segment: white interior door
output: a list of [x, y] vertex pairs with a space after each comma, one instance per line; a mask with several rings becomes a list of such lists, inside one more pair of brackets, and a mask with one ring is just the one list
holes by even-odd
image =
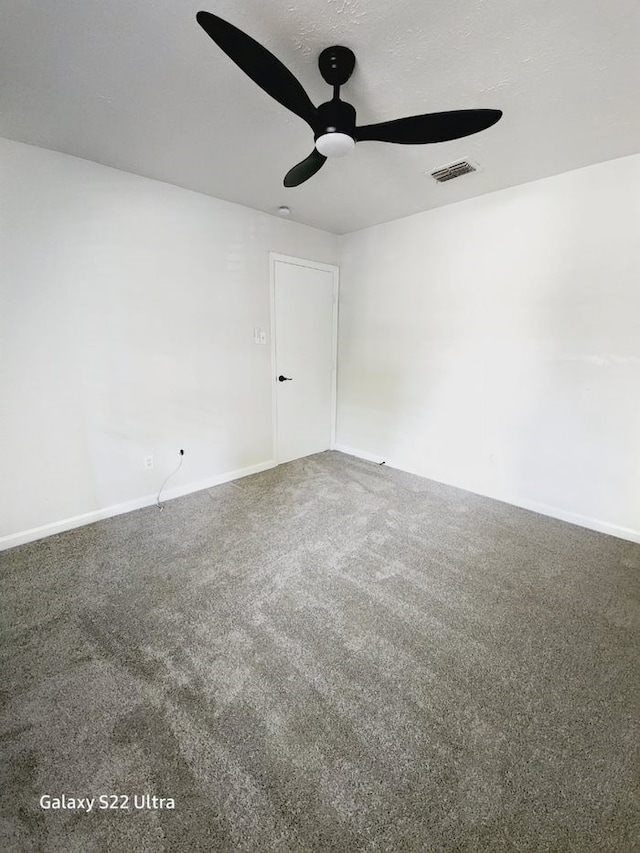
[[335, 412], [335, 368], [337, 301], [337, 268], [276, 259], [272, 266], [274, 308], [276, 444], [276, 460], [281, 463], [326, 450], [331, 446]]

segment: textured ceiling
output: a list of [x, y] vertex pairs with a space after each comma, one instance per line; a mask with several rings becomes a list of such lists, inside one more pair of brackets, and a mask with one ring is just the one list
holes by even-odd
[[[640, 151], [640, 4], [635, 0], [407, 0], [278, 0], [54, 0], [0, 0], [0, 136], [57, 150], [273, 213], [281, 203], [290, 206], [294, 220], [342, 233], [528, 181]], [[258, 89], [216, 46], [194, 21], [199, 8], [216, 13], [243, 29], [271, 50], [299, 78], [316, 105], [332, 95], [317, 70], [317, 56], [324, 47], [338, 43], [355, 50], [357, 67], [341, 96], [357, 108], [359, 124], [448, 109], [500, 108], [505, 116], [495, 127], [467, 139], [435, 145], [407, 146], [362, 142], [349, 157], [328, 162], [320, 173], [299, 188], [285, 189], [281, 181], [289, 168], [310, 153], [314, 142], [308, 126]], [[440, 186], [424, 174], [463, 156], [478, 161], [483, 171]]]

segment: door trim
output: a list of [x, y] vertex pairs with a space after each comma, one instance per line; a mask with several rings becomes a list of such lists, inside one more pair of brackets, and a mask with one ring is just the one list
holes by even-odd
[[334, 449], [336, 442], [337, 379], [338, 312], [339, 280], [339, 266], [327, 264], [269, 251], [270, 307], [271, 369], [272, 401], [272, 436], [273, 458], [276, 464], [279, 464], [277, 441], [277, 398], [276, 359], [275, 304], [275, 267], [276, 261], [332, 273], [333, 277], [333, 297], [332, 342], [331, 427], [330, 438], [330, 449]]

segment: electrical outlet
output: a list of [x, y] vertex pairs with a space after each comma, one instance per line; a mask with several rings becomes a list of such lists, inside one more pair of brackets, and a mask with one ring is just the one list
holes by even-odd
[[143, 464], [145, 469], [152, 469], [154, 465], [154, 460], [153, 455], [148, 455], [143, 458]]
[[258, 327], [254, 327], [254, 344], [266, 344], [266, 333], [262, 328]]

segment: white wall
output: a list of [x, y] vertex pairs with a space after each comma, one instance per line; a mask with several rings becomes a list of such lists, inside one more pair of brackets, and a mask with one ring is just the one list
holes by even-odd
[[[338, 445], [429, 477], [635, 539], [640, 537], [640, 155], [613, 161], [361, 231], [342, 238], [238, 206], [60, 154], [0, 139], [0, 519], [0, 548], [111, 512], [145, 504], [175, 463], [179, 447], [187, 449], [183, 469], [169, 484], [175, 493], [270, 463], [272, 451], [270, 347], [253, 345], [253, 326], [269, 326], [268, 251], [341, 264]], [[154, 453], [155, 469], [143, 470], [142, 458]], [[428, 183], [424, 192], [447, 191]]]
[[[58, 522], [124, 504], [126, 508], [145, 504], [177, 462], [180, 447], [186, 450], [183, 468], [169, 485], [182, 492], [231, 472], [268, 464], [272, 457], [270, 347], [253, 344], [254, 325], [269, 329], [269, 250], [333, 264], [337, 258], [336, 236], [215, 199], [68, 156], [0, 139], [0, 545], [17, 544], [38, 534], [33, 528], [54, 524], [40, 534], [64, 528]], [[145, 471], [141, 461], [149, 453], [155, 454], [155, 469]]]
[[[339, 362], [338, 445], [418, 474], [640, 541], [640, 159], [638, 155], [571, 172], [357, 232], [341, 238], [341, 285]], [[446, 188], [425, 182], [425, 193], [446, 193]]]

